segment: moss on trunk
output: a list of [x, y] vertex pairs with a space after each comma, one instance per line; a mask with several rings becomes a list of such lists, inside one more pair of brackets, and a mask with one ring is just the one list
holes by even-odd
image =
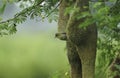
[[[63, 0], [60, 6], [59, 13], [58, 30], [58, 32], [66, 33], [67, 39], [67, 47], [68, 53], [67, 51], [68, 59], [70, 64], [71, 70], [71, 77], [74, 78], [94, 78], [95, 70], [95, 65], [96, 51], [97, 37], [97, 33], [96, 24], [92, 24], [88, 26], [87, 26], [86, 30], [83, 29], [79, 27], [80, 24], [86, 20], [86, 18], [90, 18], [91, 17], [87, 17], [82, 19], [76, 19], [75, 16], [79, 14], [80, 14], [81, 10], [82, 12], [90, 10], [88, 8], [84, 8], [84, 6], [90, 6], [87, 4], [89, 4], [88, 0], [76, 0], [72, 3], [66, 2], [66, 0]], [[78, 10], [69, 15], [64, 15], [66, 7], [70, 6], [73, 5], [75, 6], [73, 7], [78, 9]]]

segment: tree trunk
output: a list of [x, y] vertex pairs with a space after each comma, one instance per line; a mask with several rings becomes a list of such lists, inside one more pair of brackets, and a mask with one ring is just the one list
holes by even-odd
[[[81, 60], [80, 59], [77, 51], [76, 48], [71, 42], [67, 41], [66, 45], [67, 43], [67, 50], [68, 60], [70, 64], [71, 68], [71, 77], [74, 78], [82, 78], [82, 73]], [[60, 39], [61, 40], [68, 40], [65, 38], [66, 34], [64, 33], [66, 33], [66, 29], [67, 23], [69, 19], [69, 15], [65, 15], [64, 12], [65, 14], [65, 8], [69, 6], [70, 5], [66, 0], [62, 0], [59, 8], [59, 13], [58, 28], [58, 33], [56, 33], [56, 37]]]
[[[96, 52], [97, 36], [97, 32], [96, 25], [94, 24], [90, 24], [92, 25], [87, 26], [86, 30], [83, 29], [79, 27], [80, 23], [84, 22], [86, 18], [91, 18], [89, 17], [83, 18], [78, 20], [78, 19], [75, 18], [76, 15], [80, 14], [80, 12], [88, 11], [89, 10], [88, 8], [84, 8], [84, 6], [89, 6], [89, 4], [88, 0], [77, 0], [73, 2], [66, 1], [68, 2], [65, 1], [67, 0], [62, 0], [61, 4], [60, 5], [59, 14], [58, 29], [58, 33], [56, 35], [59, 39], [63, 40], [67, 40], [67, 47], [68, 53], [67, 51], [68, 58], [71, 68], [71, 77], [74, 78], [94, 78], [95, 62]], [[64, 15], [66, 7], [71, 6], [69, 5], [73, 5], [75, 6], [73, 7], [78, 9], [78, 11], [76, 11], [69, 15]]]
[[82, 78], [82, 68], [81, 61], [78, 54], [77, 50], [73, 43], [72, 43], [69, 41], [67, 41], [67, 49], [68, 53], [67, 51], [68, 58], [71, 68], [71, 78]]

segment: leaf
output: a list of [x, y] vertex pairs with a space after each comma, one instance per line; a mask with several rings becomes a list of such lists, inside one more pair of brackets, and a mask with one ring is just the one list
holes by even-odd
[[77, 15], [76, 16], [77, 19], [79, 20], [79, 19], [91, 16], [91, 14], [87, 11], [83, 12], [81, 14]]
[[84, 22], [79, 25], [80, 28], [85, 28], [90, 25], [96, 22], [95, 21], [93, 18], [87, 18]]
[[3, 14], [4, 11], [6, 6], [6, 4], [5, 2], [2, 6], [1, 8], [0, 6], [0, 14]]

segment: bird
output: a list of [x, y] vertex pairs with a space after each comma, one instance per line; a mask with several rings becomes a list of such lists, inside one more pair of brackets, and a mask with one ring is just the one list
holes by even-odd
[[62, 33], [57, 33], [55, 34], [55, 38], [57, 38], [61, 40], [65, 40], [66, 42], [67, 38], [66, 33], [64, 32]]

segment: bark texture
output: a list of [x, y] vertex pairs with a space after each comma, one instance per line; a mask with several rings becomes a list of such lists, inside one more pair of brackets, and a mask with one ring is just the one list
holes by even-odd
[[59, 10], [59, 14], [58, 25], [58, 31], [55, 35], [55, 37], [56, 37], [61, 40], [67, 40], [66, 33], [66, 28], [69, 17], [69, 15], [67, 13], [65, 16], [65, 9], [69, 6], [69, 2], [68, 4], [67, 0], [60, 0], [61, 4], [60, 2]]
[[[67, 47], [67, 52], [68, 60], [70, 64], [71, 70], [71, 77], [74, 78], [82, 78], [82, 72], [81, 61], [79, 57], [78, 53], [75, 46], [74, 47], [73, 43], [72, 43], [68, 40], [64, 38], [68, 37], [65, 35], [66, 31], [66, 27], [69, 19], [69, 15], [65, 15], [65, 7], [66, 9], [69, 5], [70, 6], [71, 1], [70, 4], [68, 1], [64, 0], [63, 0], [60, 5], [59, 10], [59, 14], [58, 29], [58, 33], [56, 33], [57, 38], [61, 39], [59, 40], [63, 40], [63, 39], [68, 41], [66, 41]], [[64, 32], [64, 37], [63, 35]]]
[[78, 52], [76, 48], [73, 43], [72, 43], [69, 41], [67, 41], [67, 49], [68, 53], [67, 51], [68, 59], [70, 64], [71, 70], [71, 78], [82, 78], [82, 66], [81, 61], [79, 57]]
[[[66, 33], [67, 50], [69, 51], [67, 51], [68, 59], [70, 64], [71, 70], [71, 77], [74, 78], [94, 78], [95, 63], [96, 53], [97, 34], [97, 29], [95, 24], [92, 24], [88, 26], [87, 27], [85, 30], [79, 27], [79, 25], [83, 22], [88, 18], [90, 18], [92, 17], [88, 17], [80, 19], [76, 19], [75, 17], [82, 12], [87, 11], [90, 9], [88, 8], [84, 8], [84, 6], [89, 6], [89, 4], [88, 0], [76, 0], [73, 2], [72, 3], [68, 1], [66, 3], [66, 0], [63, 0], [60, 6], [59, 13], [60, 13], [59, 15], [58, 28], [58, 32], [62, 32]], [[72, 6], [70, 5], [74, 5], [74, 8], [77, 8], [78, 10], [73, 12], [68, 15], [64, 15], [65, 11], [65, 8], [68, 6]]]
[[68, 3], [66, 0], [61, 0], [61, 3], [59, 9], [59, 13], [58, 26], [58, 33], [62, 33], [66, 32], [66, 28], [68, 19], [69, 19], [69, 15], [65, 15], [65, 8], [68, 7], [69, 4]]

